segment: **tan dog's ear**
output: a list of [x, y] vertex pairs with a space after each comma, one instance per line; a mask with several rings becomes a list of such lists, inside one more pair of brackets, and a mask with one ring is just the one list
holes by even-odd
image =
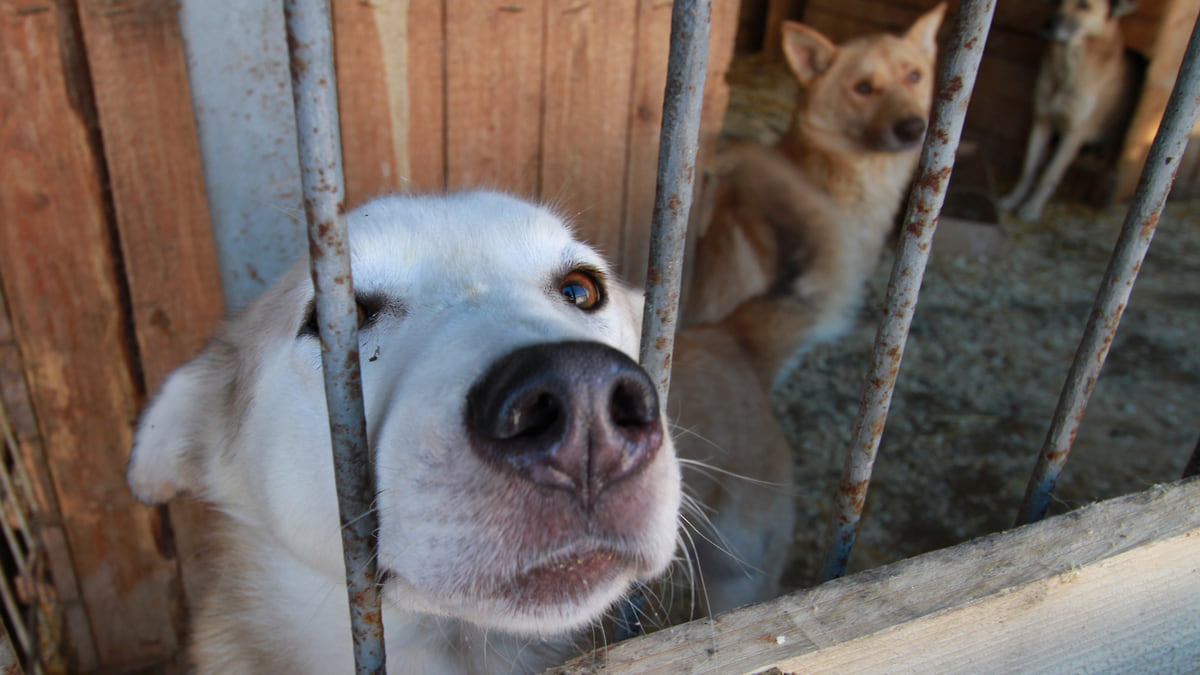
[[801, 85], [807, 86], [818, 76], [830, 67], [837, 55], [837, 47], [818, 31], [798, 22], [785, 21], [782, 27], [783, 38], [782, 45], [787, 61], [793, 73]]
[[199, 355], [169, 375], [158, 393], [143, 412], [135, 433], [133, 446], [126, 472], [126, 479], [135, 496], [142, 502], [150, 504], [163, 503], [184, 492], [200, 492], [203, 486], [202, 473], [203, 453], [208, 443], [209, 430], [222, 422], [221, 395], [227, 383], [211, 345]]
[[946, 9], [946, 3], [941, 3], [917, 19], [907, 32], [905, 38], [919, 47], [922, 51], [931, 56], [937, 53], [937, 34], [944, 17]]

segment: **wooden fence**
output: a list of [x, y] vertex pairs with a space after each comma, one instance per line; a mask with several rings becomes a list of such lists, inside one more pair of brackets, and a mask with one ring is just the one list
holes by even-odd
[[[0, 394], [36, 487], [36, 525], [50, 563], [53, 598], [66, 626], [69, 663], [78, 671], [124, 671], [162, 663], [176, 655], [204, 551], [195, 534], [204, 510], [185, 502], [154, 510], [135, 502], [122, 477], [137, 411], [170, 370], [199, 349], [224, 311], [197, 121], [216, 100], [193, 101], [188, 74], [205, 52], [182, 39], [179, 6], [164, 0], [0, 0], [0, 327]], [[642, 274], [652, 202], [671, 3], [640, 0], [598, 3], [549, 0], [481, 4], [458, 0], [334, 1], [334, 11], [348, 198], [352, 204], [386, 191], [446, 189], [483, 184], [554, 202], [576, 221], [583, 235], [614, 256], [633, 279]], [[706, 145], [712, 147], [727, 94], [721, 76], [732, 53], [737, 0], [716, 1], [705, 122]], [[254, 181], [253, 165], [239, 179]]]

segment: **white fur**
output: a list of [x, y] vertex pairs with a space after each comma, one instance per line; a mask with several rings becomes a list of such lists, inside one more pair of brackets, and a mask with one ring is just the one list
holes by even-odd
[[[359, 335], [369, 441], [376, 461], [380, 567], [393, 574], [384, 589], [389, 672], [528, 672], [559, 658], [571, 632], [597, 619], [633, 582], [661, 574], [673, 556], [679, 496], [679, 472], [669, 438], [637, 479], [645, 484], [630, 497], [644, 502], [645, 521], [629, 525], [625, 543], [638, 562], [573, 603], [525, 607], [501, 594], [502, 580], [588, 542], [588, 531], [543, 542], [540, 497], [469, 451], [463, 419], [467, 391], [491, 364], [516, 348], [542, 342], [592, 339], [637, 357], [637, 308], [597, 253], [575, 240], [559, 218], [546, 210], [496, 193], [478, 192], [439, 197], [392, 197], [369, 203], [348, 215], [356, 293], [386, 298], [385, 310]], [[147, 502], [161, 502], [186, 489], [217, 506], [230, 520], [219, 536], [218, 580], [196, 616], [195, 658], [202, 672], [351, 672], [352, 661], [318, 340], [297, 335], [313, 292], [302, 263], [224, 329], [203, 353], [174, 373], [145, 413], [136, 435], [128, 476], [135, 494]], [[597, 270], [607, 279], [606, 305], [594, 313], [584, 312], [563, 299], [554, 281], [580, 265]]]

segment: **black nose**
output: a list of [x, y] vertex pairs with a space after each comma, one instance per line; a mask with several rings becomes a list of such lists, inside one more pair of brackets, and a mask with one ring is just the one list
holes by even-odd
[[466, 421], [473, 450], [488, 461], [513, 470], [534, 483], [574, 491], [590, 506], [606, 487], [644, 466], [663, 444], [657, 392], [646, 373], [626, 355], [606, 345], [590, 342], [542, 343], [519, 349], [498, 360], [467, 394]]
[[913, 116], [901, 120], [895, 123], [893, 127], [893, 134], [900, 142], [905, 144], [912, 143], [920, 139], [924, 134], [926, 127], [926, 122], [922, 118]]

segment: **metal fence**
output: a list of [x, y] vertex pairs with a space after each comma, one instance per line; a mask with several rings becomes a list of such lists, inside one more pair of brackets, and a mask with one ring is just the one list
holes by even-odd
[[[323, 354], [341, 508], [357, 670], [361, 673], [382, 672], [384, 659], [378, 594], [374, 587], [370, 536], [375, 527], [366, 495], [372, 494], [362, 408], [352, 285], [329, 280], [349, 277], [349, 261], [342, 215], [341, 165], [328, 2], [289, 0], [286, 4], [301, 159]], [[963, 0], [939, 78], [931, 122], [913, 186], [866, 382], [829, 531], [829, 545], [822, 574], [825, 580], [843, 575], [861, 515], [938, 219], [950, 178], [964, 120], [997, 1]], [[1194, 30], [1175, 87], [1054, 416], [1018, 519], [1023, 523], [1041, 519], [1126, 304], [1200, 107], [1200, 42]], [[711, 6], [705, 2], [677, 0], [673, 7], [671, 45], [646, 299], [642, 361], [665, 398], [668, 389], [688, 213], [691, 202]]]
[[[329, 1], [325, 0], [285, 0], [306, 214], [334, 455], [357, 673], [384, 673], [383, 627], [374, 563], [374, 537], [378, 525], [371, 501], [374, 482], [366, 439], [358, 350], [357, 323], [344, 218], [343, 187]], [[843, 576], [861, 515], [939, 215], [949, 181], [966, 112], [997, 0], [962, 0], [940, 76], [931, 122], [905, 217], [871, 363], [835, 503], [823, 578]], [[1062, 392], [1017, 521], [1024, 524], [1043, 517], [1150, 242], [1200, 107], [1200, 22], [1188, 44], [1180, 72]], [[678, 0], [674, 2], [642, 345], [642, 362], [665, 398], [669, 383], [688, 214], [692, 199], [711, 10], [710, 2]], [[0, 594], [7, 640], [23, 656], [26, 671], [38, 674], [41, 638], [51, 620], [37, 593], [46, 576], [36, 533], [36, 504], [5, 409], [0, 405], [4, 446], [0, 464], [0, 526], [6, 545]], [[1187, 471], [1200, 472], [1199, 444]]]

